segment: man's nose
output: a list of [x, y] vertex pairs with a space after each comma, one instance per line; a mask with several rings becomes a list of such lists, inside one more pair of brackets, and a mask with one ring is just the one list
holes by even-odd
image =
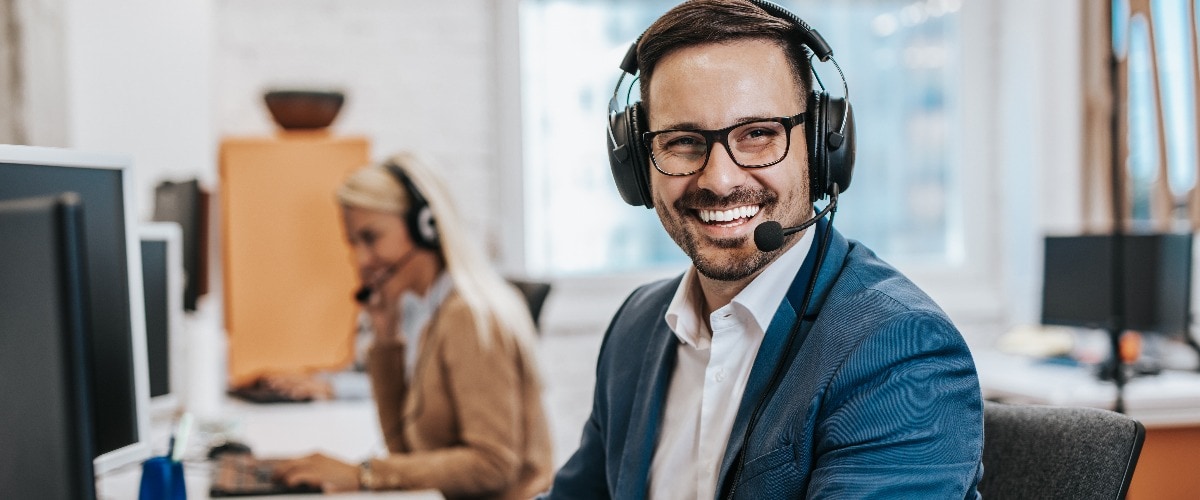
[[731, 192], [745, 183], [746, 172], [734, 161], [726, 147], [719, 143], [714, 143], [710, 152], [706, 166], [697, 175], [697, 186], [722, 196]]

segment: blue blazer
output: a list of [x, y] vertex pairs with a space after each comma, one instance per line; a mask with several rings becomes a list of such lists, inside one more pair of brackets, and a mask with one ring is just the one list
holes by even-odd
[[[983, 418], [981, 393], [972, 357], [960, 333], [935, 303], [911, 282], [859, 243], [846, 240], [822, 220], [813, 245], [819, 245], [824, 231], [833, 231], [804, 322], [789, 356], [782, 355], [785, 340], [802, 304], [817, 252], [811, 252], [773, 318], [753, 366], [728, 442], [717, 490], [719, 497], [730, 490], [739, 451], [747, 455], [736, 485], [736, 498], [979, 498], [975, 488], [982, 475]], [[599, 355], [592, 413], [585, 423], [579, 448], [557, 474], [547, 498], [646, 498], [649, 473], [678, 344], [663, 315], [682, 277], [642, 286], [627, 298], [607, 330]], [[779, 361], [790, 362], [774, 394], [767, 401], [744, 451], [742, 445], [751, 415]]]

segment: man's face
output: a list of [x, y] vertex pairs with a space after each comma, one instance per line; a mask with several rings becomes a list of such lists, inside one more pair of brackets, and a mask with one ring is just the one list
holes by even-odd
[[[791, 131], [791, 145], [784, 161], [769, 167], [747, 170], [736, 165], [722, 145], [712, 143], [707, 165], [699, 173], [682, 177], [666, 176], [651, 168], [651, 191], [657, 212], [667, 232], [689, 256], [702, 276], [721, 281], [739, 281], [754, 276], [784, 249], [763, 253], [753, 243], [753, 229], [766, 220], [777, 220], [785, 227], [799, 224], [811, 214], [808, 190], [807, 157], [802, 124]], [[649, 87], [649, 130], [680, 129], [719, 129], [757, 118], [791, 116], [803, 111], [803, 101], [784, 51], [773, 43], [756, 39], [731, 43], [698, 45], [671, 52], [657, 63]]]

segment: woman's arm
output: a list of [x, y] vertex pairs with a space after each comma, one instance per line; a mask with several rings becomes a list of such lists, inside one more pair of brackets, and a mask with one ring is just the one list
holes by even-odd
[[407, 389], [404, 370], [406, 344], [398, 338], [394, 337], [390, 339], [377, 339], [367, 355], [367, 370], [382, 432], [389, 451], [393, 454], [402, 453], [409, 451], [404, 439], [403, 405]]
[[435, 488], [450, 496], [498, 493], [513, 487], [520, 477], [526, 441], [524, 419], [528, 398], [540, 398], [540, 394], [526, 394], [525, 363], [513, 341], [506, 342], [494, 327], [488, 346], [481, 342], [469, 310], [462, 301], [453, 296], [445, 302], [425, 340], [433, 343], [423, 350], [421, 363], [434, 363], [438, 366], [422, 366], [417, 373], [437, 372], [442, 378], [442, 385], [433, 388], [421, 380], [408, 390], [445, 391], [457, 428], [447, 430], [456, 434], [451, 445], [444, 448], [416, 451], [409, 449], [404, 437], [402, 390], [397, 392], [397, 381], [403, 378], [402, 349], [374, 349], [369, 370], [375, 385], [381, 421], [392, 455], [371, 461], [377, 489]]

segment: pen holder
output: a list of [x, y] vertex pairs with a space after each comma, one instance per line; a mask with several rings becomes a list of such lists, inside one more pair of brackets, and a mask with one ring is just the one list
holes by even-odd
[[142, 473], [138, 500], [187, 500], [182, 463], [172, 460], [167, 456], [160, 456], [147, 459], [142, 465]]

